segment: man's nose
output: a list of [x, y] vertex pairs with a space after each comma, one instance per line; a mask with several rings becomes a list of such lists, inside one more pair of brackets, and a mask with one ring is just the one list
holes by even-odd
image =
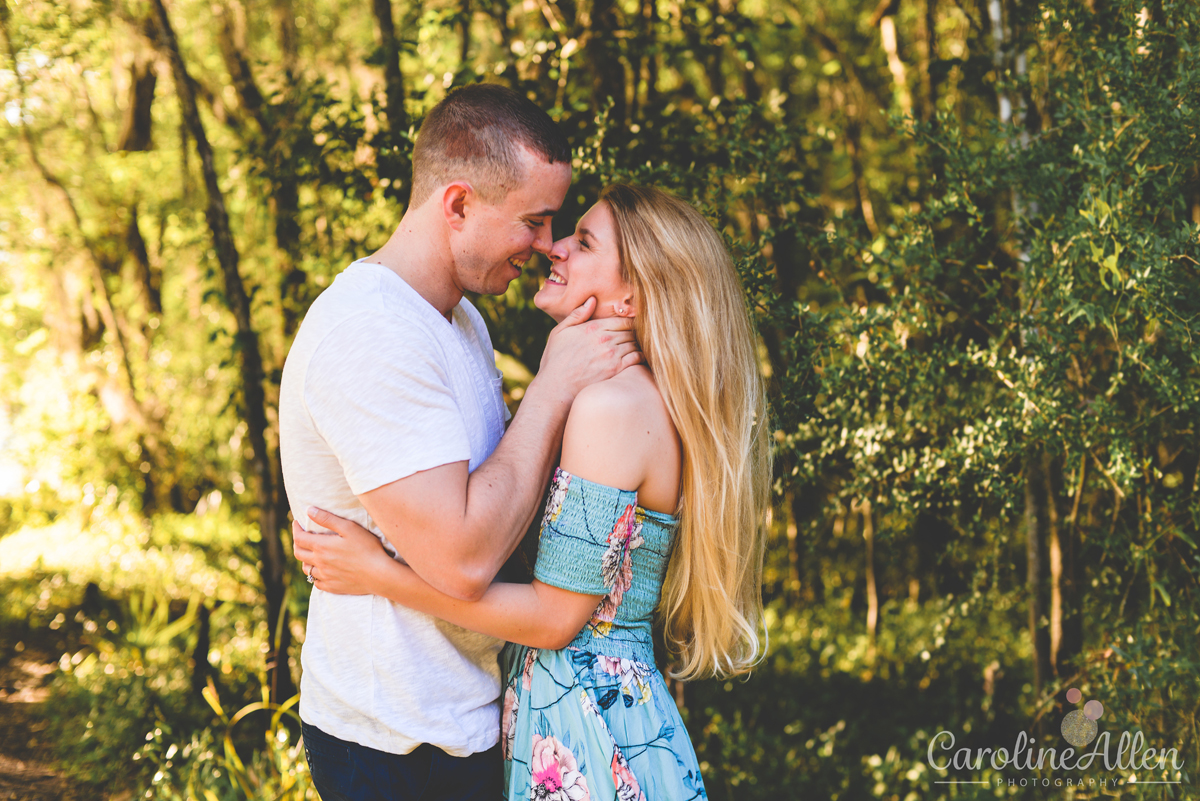
[[540, 226], [537, 230], [534, 242], [532, 246], [535, 251], [553, 257], [552, 250], [557, 244], [553, 242], [550, 224], [547, 222]]

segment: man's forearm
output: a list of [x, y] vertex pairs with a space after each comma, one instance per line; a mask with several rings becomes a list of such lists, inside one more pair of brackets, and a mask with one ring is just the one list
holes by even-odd
[[441, 592], [470, 602], [480, 598], [516, 547], [534, 516], [561, 443], [562, 432], [574, 396], [552, 382], [536, 378], [527, 391], [522, 406], [495, 450], [473, 473], [465, 461], [433, 468], [358, 496], [366, 509], [405, 561], [422, 579]]
[[530, 385], [519, 410], [493, 454], [469, 476], [462, 543], [466, 564], [471, 564], [483, 591], [515, 549], [534, 518], [561, 446], [561, 439], [572, 398], [556, 388], [543, 385], [536, 378]]

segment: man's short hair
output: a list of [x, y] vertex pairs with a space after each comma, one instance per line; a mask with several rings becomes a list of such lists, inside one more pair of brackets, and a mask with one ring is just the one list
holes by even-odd
[[525, 179], [520, 150], [521, 145], [552, 163], [570, 163], [570, 148], [565, 136], [549, 116], [521, 93], [502, 85], [481, 83], [462, 87], [450, 93], [430, 111], [419, 131], [413, 155], [413, 182], [410, 204], [418, 207], [439, 187], [457, 180], [468, 181], [485, 204], [499, 203]]

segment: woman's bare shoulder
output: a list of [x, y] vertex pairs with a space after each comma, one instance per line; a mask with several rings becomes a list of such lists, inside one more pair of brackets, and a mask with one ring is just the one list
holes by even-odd
[[632, 429], [644, 424], [641, 418], [657, 413], [666, 414], [665, 404], [649, 370], [640, 364], [626, 369], [614, 377], [585, 387], [577, 396], [572, 406], [568, 422], [573, 418], [585, 419], [590, 423], [603, 422], [621, 426], [623, 421]]
[[633, 490], [642, 484], [654, 453], [664, 440], [675, 441], [675, 432], [661, 395], [648, 369], [639, 365], [625, 370], [614, 378], [588, 386], [578, 394], [572, 406], [564, 435], [562, 465], [564, 469], [592, 481]]

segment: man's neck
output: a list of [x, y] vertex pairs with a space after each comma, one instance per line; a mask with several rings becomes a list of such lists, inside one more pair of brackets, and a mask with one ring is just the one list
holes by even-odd
[[421, 207], [407, 210], [396, 230], [382, 248], [363, 260], [369, 262], [379, 264], [393, 271], [446, 318], [450, 320], [453, 309], [464, 295], [455, 282], [452, 256], [441, 219], [429, 213], [431, 204], [425, 204]]

